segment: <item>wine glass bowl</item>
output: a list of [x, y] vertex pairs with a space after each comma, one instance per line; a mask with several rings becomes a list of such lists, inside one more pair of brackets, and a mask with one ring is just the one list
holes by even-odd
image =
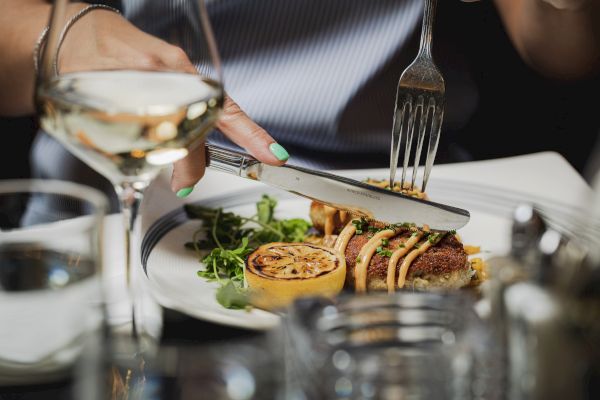
[[134, 181], [151, 181], [160, 168], [186, 156], [193, 143], [206, 136], [216, 121], [222, 106], [222, 90], [217, 82], [186, 73], [125, 70], [82, 72], [65, 74], [45, 85], [40, 93], [41, 107], [41, 125], [69, 149], [95, 169], [116, 184], [123, 180]]
[[[70, 29], [77, 24], [86, 24], [85, 18], [92, 18], [95, 12], [119, 11], [100, 5], [86, 6], [73, 14], [69, 0], [57, 0], [53, 3], [47, 39], [44, 45], [37, 78], [35, 99], [41, 126], [72, 153], [111, 182], [119, 198], [124, 219], [127, 269], [124, 273], [131, 293], [131, 334], [135, 337], [145, 336], [142, 308], [148, 299], [137, 299], [148, 290], [140, 288], [146, 284], [139, 263], [137, 232], [140, 226], [137, 216], [145, 189], [162, 168], [185, 157], [199, 145], [215, 125], [224, 104], [220, 62], [203, 0], [187, 0], [148, 2], [143, 7], [144, 17], [126, 15], [127, 19], [112, 14], [108, 28], [93, 31], [94, 24], [106, 23], [107, 14], [88, 25], [78, 25], [77, 36], [92, 30], [88, 41], [80, 41], [85, 47], [68, 46], [69, 53], [61, 60], [61, 45], [69, 43], [69, 35], [77, 34]], [[81, 53], [75, 66], [67, 64], [76, 51]], [[107, 37], [96, 38], [99, 33]]]

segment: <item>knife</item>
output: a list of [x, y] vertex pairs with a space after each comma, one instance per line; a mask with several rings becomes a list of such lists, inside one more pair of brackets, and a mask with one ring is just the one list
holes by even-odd
[[470, 216], [468, 211], [450, 206], [416, 198], [373, 186], [341, 176], [290, 165], [278, 166], [270, 166], [259, 161], [247, 154], [212, 145], [206, 145], [207, 155], [207, 167], [242, 177], [255, 180], [266, 184], [353, 214], [389, 223], [414, 223], [418, 226], [428, 225], [431, 229], [445, 231], [459, 229], [468, 223]]

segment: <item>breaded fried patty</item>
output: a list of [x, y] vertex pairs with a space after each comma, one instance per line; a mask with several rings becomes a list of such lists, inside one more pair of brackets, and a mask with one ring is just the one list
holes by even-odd
[[[440, 242], [415, 259], [410, 265], [406, 279], [405, 288], [459, 288], [469, 284], [472, 274], [468, 260], [462, 244], [458, 241], [454, 235], [446, 235]], [[389, 256], [374, 254], [367, 269], [367, 290], [387, 290], [387, 282], [386, 284]], [[345, 256], [347, 265], [346, 286], [354, 287], [355, 278], [354, 271], [358, 254], [369, 239], [369, 234], [353, 235], [345, 251]], [[389, 249], [395, 249], [411, 235], [410, 230], [406, 230], [389, 240]], [[395, 279], [397, 281], [400, 267], [405, 257], [402, 257], [396, 265], [396, 272]]]
[[[463, 245], [454, 234], [445, 234], [441, 240], [422, 254], [418, 255], [410, 264], [406, 276], [404, 287], [421, 289], [434, 288], [456, 289], [469, 285], [473, 275], [472, 269]], [[389, 253], [395, 250], [413, 234], [414, 228], [398, 228], [399, 233], [388, 240], [388, 245], [384, 248], [389, 251], [387, 255], [380, 252], [374, 253], [367, 268], [367, 290], [376, 291], [387, 291], [387, 278], [388, 264], [390, 259]], [[364, 232], [360, 234], [355, 234], [350, 240], [345, 250], [345, 255], [347, 267], [346, 286], [354, 289], [355, 283], [355, 268], [357, 261], [357, 256], [373, 235], [373, 231], [381, 230], [387, 225], [383, 223], [372, 221], [363, 227]], [[311, 216], [314, 226], [322, 229], [324, 216], [323, 207], [314, 202], [311, 211]], [[400, 258], [396, 266], [395, 281], [398, 281], [401, 265], [408, 254]], [[335, 225], [334, 233], [339, 233], [347, 222], [343, 223], [338, 219], [334, 219]], [[330, 239], [336, 236], [326, 236], [323, 241], [333, 243]]]

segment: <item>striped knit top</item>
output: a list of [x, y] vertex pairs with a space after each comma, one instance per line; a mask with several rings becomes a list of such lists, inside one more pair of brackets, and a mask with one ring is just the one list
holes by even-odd
[[[380, 167], [388, 161], [395, 92], [400, 73], [415, 56], [422, 15], [422, 0], [207, 0], [207, 7], [222, 60], [225, 90], [244, 110], [290, 151], [291, 162], [316, 168], [361, 167], [361, 160], [376, 158]], [[166, 36], [172, 27], [166, 3], [181, 3], [181, 7], [189, 7], [195, 3], [178, 0], [159, 1], [137, 0], [122, 0], [124, 15], [143, 30], [160, 37]], [[72, 179], [77, 170], [69, 172], [48, 154], [65, 151], [44, 134], [37, 141], [34, 151], [34, 170], [44, 176]], [[187, 30], [189, 39], [183, 46], [194, 61], [194, 32], [199, 29], [191, 17], [187, 22], [178, 21], [178, 29]], [[455, 112], [447, 104], [445, 124], [462, 125], [468, 116], [470, 110]], [[221, 145], [226, 142], [218, 132], [210, 138]], [[467, 91], [462, 100], [476, 97]], [[434, 58], [438, 38], [434, 34]], [[59, 159], [69, 157], [63, 154]]]

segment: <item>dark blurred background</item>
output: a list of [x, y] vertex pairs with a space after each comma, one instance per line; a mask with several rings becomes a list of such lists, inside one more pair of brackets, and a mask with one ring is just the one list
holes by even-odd
[[[438, 163], [487, 159], [541, 151], [554, 151], [563, 155], [579, 172], [583, 173], [598, 137], [599, 130], [597, 97], [600, 87], [600, 75], [575, 82], [560, 82], [542, 77], [522, 62], [505, 33], [500, 20], [491, 1], [469, 4], [464, 4], [458, 1], [440, 1], [434, 35], [434, 56], [445, 76], [453, 74], [449, 68], [466, 68], [477, 92], [477, 106], [465, 126], [444, 128], [437, 158]], [[0, 147], [0, 179], [13, 178], [24, 178], [30, 176], [29, 150], [38, 126], [33, 117], [18, 118], [0, 118], [0, 130], [5, 139]], [[453, 86], [449, 83], [447, 89], [448, 101], [460, 102], [460, 93], [453, 92]], [[398, 77], [405, 65], [403, 60], [396, 60]], [[466, 64], [455, 65], [454, 59], [465, 60]], [[380, 166], [385, 166], [388, 161], [383, 159]], [[414, 38], [415, 47], [419, 37]]]

